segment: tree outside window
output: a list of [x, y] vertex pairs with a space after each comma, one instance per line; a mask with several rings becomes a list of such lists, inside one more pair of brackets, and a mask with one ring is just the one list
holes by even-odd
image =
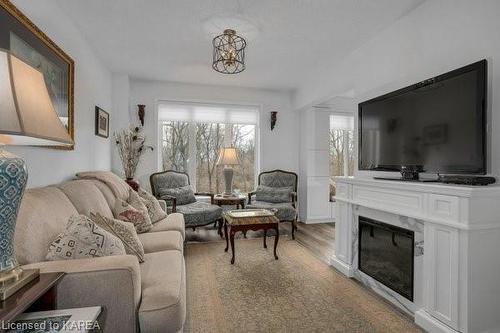
[[[223, 167], [216, 164], [220, 150], [227, 145], [231, 145], [237, 148], [239, 155], [240, 165], [235, 167], [234, 183], [233, 188], [244, 192], [253, 191], [255, 182], [255, 148], [256, 126], [243, 124], [205, 123], [180, 122], [175, 121], [166, 121], [161, 124], [162, 140], [162, 158], [164, 170], [172, 169], [178, 171], [190, 173], [190, 178], [196, 182], [196, 191], [203, 192], [221, 193], [224, 188], [222, 172]], [[190, 143], [190, 139], [194, 140], [195, 144]]]
[[335, 194], [335, 176], [352, 176], [354, 173], [355, 161], [354, 150], [354, 118], [351, 116], [331, 115], [330, 118], [329, 145], [330, 169], [330, 195], [332, 198]]

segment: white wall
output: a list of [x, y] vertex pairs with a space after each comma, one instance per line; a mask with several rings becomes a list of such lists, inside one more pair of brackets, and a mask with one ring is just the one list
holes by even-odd
[[[151, 81], [130, 79], [130, 118], [134, 123], [138, 123], [137, 110], [137, 104], [146, 104], [146, 116], [144, 129], [148, 143], [158, 145], [158, 129], [156, 104], [158, 100], [197, 101], [227, 103], [237, 103], [257, 105], [261, 106], [260, 121], [260, 170], [266, 170], [278, 168], [298, 172], [298, 124], [296, 113], [291, 110], [291, 95], [287, 92], [282, 92], [256, 89], [186, 84], [169, 82]], [[157, 148], [154, 152], [147, 152], [143, 159], [139, 168], [137, 177], [143, 186], [149, 186], [149, 174], [158, 171], [159, 157]], [[277, 125], [273, 131], [270, 130], [270, 110], [278, 111]]]
[[[129, 95], [130, 93], [130, 81], [128, 75], [116, 73], [112, 75], [112, 100], [113, 108], [115, 111], [115, 116], [110, 128], [110, 137], [113, 137], [113, 133], [118, 130], [129, 127], [130, 123], [131, 108]], [[114, 139], [111, 139], [112, 148], [111, 149], [112, 153], [111, 170], [117, 174], [123, 175], [123, 171], [121, 162], [119, 158], [118, 151], [114, 143]]]
[[7, 147], [8, 150], [24, 158], [27, 164], [29, 172], [28, 187], [40, 186], [59, 182], [74, 176], [75, 172], [86, 170], [110, 170], [110, 140], [94, 136], [94, 114], [96, 105], [111, 113], [110, 118], [113, 123], [113, 115], [111, 111], [111, 75], [92, 51], [89, 45], [83, 36], [68, 17], [61, 10], [54, 1], [46, 0], [14, 0], [13, 3], [45, 33], [67, 53], [75, 60], [75, 151], [65, 151], [42, 148], [20, 147]]
[[489, 124], [492, 128], [490, 138], [490, 173], [498, 176], [500, 172], [500, 68], [500, 45], [499, 41], [500, 23], [498, 16], [500, 12], [500, 0], [437, 0], [425, 2], [344, 59], [341, 63], [333, 64], [329, 67], [324, 65], [319, 70], [313, 80], [304, 82], [294, 96], [293, 104], [296, 109], [320, 102], [329, 97], [348, 94], [354, 97], [357, 102], [371, 98], [396, 89], [477, 61], [486, 58], [488, 62], [488, 106], [490, 114], [488, 120]]

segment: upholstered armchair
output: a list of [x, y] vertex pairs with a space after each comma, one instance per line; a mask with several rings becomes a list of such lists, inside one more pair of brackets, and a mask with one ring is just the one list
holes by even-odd
[[[214, 194], [210, 193], [194, 193], [190, 183], [189, 174], [172, 170], [167, 171], [155, 173], [150, 176], [150, 184], [153, 195], [157, 198], [167, 202], [168, 211], [180, 213], [184, 215], [185, 224], [186, 228], [191, 227], [194, 231], [196, 227], [203, 226], [210, 224], [222, 223], [222, 208], [213, 204]], [[210, 203], [199, 201], [197, 196], [209, 196], [211, 200]]]
[[260, 173], [258, 177], [258, 186], [255, 191], [248, 193], [248, 201], [247, 208], [251, 208], [266, 209], [273, 208], [277, 209], [276, 215], [281, 222], [291, 222], [292, 226], [292, 239], [295, 239], [295, 231], [297, 228], [297, 218], [298, 214], [297, 207], [297, 189], [298, 177], [296, 173], [286, 171], [277, 169]]

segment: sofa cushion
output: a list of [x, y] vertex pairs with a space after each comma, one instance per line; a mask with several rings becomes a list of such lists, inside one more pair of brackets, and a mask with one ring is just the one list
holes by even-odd
[[85, 172], [80, 172], [75, 175], [81, 179], [99, 180], [107, 185], [113, 193], [115, 197], [124, 200], [128, 199], [130, 186], [122, 179], [118, 176], [110, 171], [89, 171]]
[[161, 199], [165, 198], [165, 196], [171, 196], [176, 198], [176, 205], [184, 205], [196, 202], [194, 191], [190, 185], [185, 186], [176, 188], [163, 188], [159, 189], [158, 193], [158, 197]]
[[291, 194], [294, 188], [290, 187], [271, 187], [263, 185], [259, 185], [256, 190], [256, 200], [261, 201], [273, 203], [282, 203], [291, 201]]
[[281, 221], [291, 221], [295, 219], [296, 215], [296, 210], [291, 203], [272, 203], [259, 201], [255, 201], [251, 204], [246, 206], [246, 208], [253, 209], [266, 209], [273, 208], [277, 209], [276, 216]]
[[145, 255], [145, 262], [140, 266], [141, 272], [142, 299], [139, 311], [139, 320], [141, 332], [177, 332], [181, 330], [184, 324], [186, 313], [186, 287], [184, 259], [180, 251], [173, 250], [151, 253]]
[[49, 260], [64, 260], [110, 256], [126, 254], [124, 246], [121, 240], [111, 233], [98, 226], [87, 217], [83, 215], [73, 215], [68, 222], [65, 231], [59, 235], [50, 245], [46, 259]]
[[103, 194], [95, 185], [92, 181], [86, 180], [73, 180], [57, 185], [66, 195], [76, 208], [79, 214], [89, 216], [91, 212], [98, 213], [108, 218], [112, 218], [113, 214]]
[[17, 220], [14, 242], [16, 257], [21, 265], [44, 261], [49, 244], [64, 230], [68, 220], [73, 215], [78, 214], [77, 210], [65, 194], [58, 188], [54, 186], [50, 186], [40, 188], [30, 189], [26, 191], [21, 202]]
[[180, 232], [184, 241], [185, 237], [185, 227], [184, 218], [182, 214], [178, 213], [171, 213], [166, 218], [155, 224], [154, 224], [150, 230], [150, 232], [157, 232], [174, 230]]
[[183, 238], [181, 233], [177, 231], [162, 231], [160, 232], [151, 232], [140, 234], [138, 236], [142, 244], [145, 253], [158, 252], [168, 250], [177, 250], [183, 252]]
[[186, 227], [192, 227], [212, 223], [221, 218], [222, 214], [222, 208], [218, 206], [203, 202], [198, 201], [193, 203], [185, 205], [177, 206], [177, 211], [185, 216], [184, 217]]
[[127, 254], [135, 255], [141, 263], [144, 261], [144, 249], [133, 224], [129, 222], [122, 221], [117, 219], [106, 218], [99, 214], [93, 214], [92, 212], [90, 217], [92, 221], [105, 230], [111, 233], [117, 237], [121, 240], [125, 248]]
[[99, 189], [105, 198], [110, 208], [114, 207], [115, 203], [115, 202], [117, 198], [110, 188], [104, 182], [97, 180], [93, 179], [88, 181], [92, 182], [98, 189]]

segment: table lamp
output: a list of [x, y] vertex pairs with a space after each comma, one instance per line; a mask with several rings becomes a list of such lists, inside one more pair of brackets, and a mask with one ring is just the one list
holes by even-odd
[[217, 165], [224, 165], [223, 171], [225, 182], [225, 189], [224, 196], [232, 196], [232, 190], [233, 174], [234, 172], [232, 166], [239, 164], [238, 156], [236, 148], [232, 147], [226, 147], [221, 149], [220, 153], [218, 158]]
[[14, 235], [17, 215], [27, 180], [27, 170], [23, 159], [3, 150], [3, 145], [27, 145], [31, 146], [72, 145], [73, 141], [58, 116], [52, 104], [42, 73], [19, 59], [6, 50], [0, 49], [0, 301], [5, 299], [38, 276], [38, 270], [22, 270], [19, 266], [14, 253]]

